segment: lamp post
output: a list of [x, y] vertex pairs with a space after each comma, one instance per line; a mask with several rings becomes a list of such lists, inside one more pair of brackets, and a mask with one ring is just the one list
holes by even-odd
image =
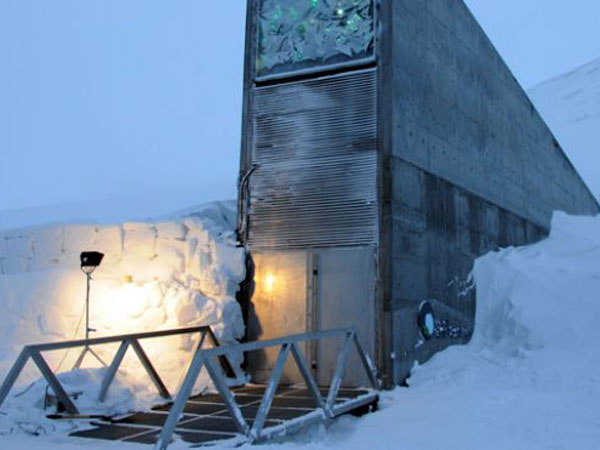
[[[82, 272], [86, 275], [86, 292], [85, 311], [86, 319], [85, 340], [89, 341], [90, 332], [97, 331], [90, 327], [89, 320], [90, 283], [92, 278], [92, 274], [102, 262], [104, 255], [103, 253], [93, 251], [91, 252], [82, 252], [80, 256]], [[88, 344], [86, 343], [82, 353], [78, 358], [74, 366], [74, 369], [79, 369], [85, 357], [88, 352], [98, 360], [102, 365], [106, 367], [106, 364]]]

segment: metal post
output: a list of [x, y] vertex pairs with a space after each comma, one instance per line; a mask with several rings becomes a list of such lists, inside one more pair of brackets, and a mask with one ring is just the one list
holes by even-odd
[[240, 409], [235, 400], [235, 398], [228, 386], [221, 372], [210, 357], [212, 356], [208, 356], [205, 361], [207, 370], [216, 388], [225, 404], [228, 411], [236, 426], [239, 431], [247, 436], [250, 434], [250, 429]]
[[85, 305], [86, 313], [86, 325], [85, 338], [87, 342], [89, 339], [90, 328], [89, 323], [89, 307], [90, 287], [91, 275], [90, 273], [86, 273], [86, 307]]
[[98, 397], [98, 402], [104, 402], [108, 391], [123, 359], [130, 345], [130, 341], [127, 339], [123, 340], [111, 364], [108, 368], [102, 383], [100, 391]]
[[319, 408], [322, 408], [325, 414], [328, 418], [332, 418], [333, 414], [323, 399], [317, 384], [314, 379], [310, 370], [300, 349], [295, 342], [291, 347], [292, 354], [309, 391]]
[[352, 331], [348, 331], [342, 348], [338, 357], [337, 364], [328, 395], [327, 402], [328, 407], [332, 408], [336, 398], [344, 376], [347, 362], [351, 347], [353, 336], [356, 332]]
[[[226, 376], [230, 378], [237, 378], [237, 374], [235, 370], [231, 365], [228, 359], [224, 355], [220, 355], [218, 358], [222, 367], [225, 372]], [[221, 346], [213, 331], [210, 327], [207, 330], [208, 336], [214, 348]]]
[[84, 348], [82, 352], [76, 361], [73, 370], [79, 369], [81, 366], [87, 353], [91, 353], [94, 358], [98, 361], [105, 367], [107, 367], [107, 365], [93, 349], [89, 345], [90, 336], [90, 332], [97, 330], [90, 328], [89, 321], [89, 312], [90, 288], [91, 274], [86, 272], [86, 295], [85, 312], [86, 316], [85, 335], [85, 339], [86, 343]]
[[25, 347], [21, 352], [17, 360], [9, 372], [6, 379], [0, 387], [0, 407], [1, 407], [7, 396], [30, 357], [30, 351], [28, 347]]
[[286, 362], [291, 350], [291, 346], [288, 344], [283, 344], [280, 351], [268, 384], [264, 394], [251, 431], [252, 438], [257, 439], [259, 438], [261, 433], [269, 411], [271, 407], [273, 399], [281, 378]]
[[182, 388], [185, 381], [185, 378], [190, 370], [198, 352], [202, 350], [207, 334], [208, 333], [204, 330], [200, 333], [200, 337], [190, 356], [188, 361], [186, 364], [185, 369], [182, 373], [175, 392], [180, 392]]
[[135, 352], [147, 373], [161, 396], [166, 399], [170, 399], [171, 395], [148, 357], [137, 339], [131, 339], [131, 344]]
[[183, 382], [182, 387], [178, 394], [169, 414], [167, 420], [154, 448], [154, 450], [166, 450], [170, 442], [177, 424], [188, 400], [194, 385], [201, 370], [205, 362], [205, 358], [202, 352], [198, 351], [195, 355], [191, 365]]
[[367, 373], [372, 389], [379, 390], [381, 386], [379, 381], [377, 378], [377, 373], [376, 369], [371, 360], [364, 350], [360, 342], [357, 334], [355, 333], [353, 336], [354, 343], [360, 359]]

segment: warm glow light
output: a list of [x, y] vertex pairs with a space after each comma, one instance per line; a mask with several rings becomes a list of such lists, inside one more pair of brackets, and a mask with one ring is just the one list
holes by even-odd
[[265, 280], [265, 290], [268, 292], [273, 292], [275, 285], [275, 277], [274, 275], [269, 273], [269, 274], [266, 275]]
[[142, 316], [144, 312], [149, 306], [149, 299], [152, 286], [148, 285], [140, 286], [126, 281], [119, 289], [113, 292], [104, 300], [105, 312], [108, 317], [106, 317], [113, 328], [121, 329], [123, 332], [131, 330], [131, 332], [135, 331], [136, 319]]

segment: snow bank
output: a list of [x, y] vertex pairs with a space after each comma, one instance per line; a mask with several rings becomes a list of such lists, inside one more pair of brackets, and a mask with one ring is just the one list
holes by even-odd
[[559, 213], [554, 216], [550, 238], [535, 245], [491, 253], [477, 260], [473, 271], [477, 288], [477, 309], [474, 335], [469, 345], [452, 347], [436, 355], [427, 363], [414, 369], [408, 389], [402, 388], [383, 394], [381, 411], [360, 419], [343, 418], [329, 428], [319, 426], [285, 442], [264, 446], [280, 450], [373, 449], [384, 450], [429, 450], [450, 449], [473, 450], [568, 450], [597, 450], [600, 446], [600, 326], [600, 218], [572, 217]]
[[532, 100], [557, 137], [575, 166], [596, 196], [600, 196], [600, 161], [598, 154], [600, 143], [600, 58], [581, 67], [540, 84], [528, 92]]
[[324, 450], [328, 449], [361, 450], [367, 448], [382, 450], [437, 450], [441, 449], [482, 450], [598, 450], [600, 441], [600, 326], [600, 218], [572, 217], [559, 213], [554, 216], [550, 238], [534, 245], [491, 253], [477, 260], [473, 271], [477, 288], [477, 309], [474, 335], [469, 345], [452, 347], [436, 355], [427, 363], [414, 369], [408, 389], [400, 388], [383, 394], [380, 412], [358, 419], [345, 416], [330, 427], [317, 426], [299, 436], [264, 447], [280, 450]]
[[398, 403], [389, 409], [400, 425], [399, 433], [406, 433], [405, 448], [433, 449], [438, 447], [474, 449], [597, 449], [600, 442], [600, 353], [598, 344], [600, 337], [600, 217], [571, 217], [561, 213], [555, 213], [549, 238], [537, 244], [520, 248], [511, 248], [486, 255], [475, 262], [474, 275], [477, 287], [477, 310], [474, 336], [468, 346], [451, 348], [435, 356], [429, 363], [416, 368], [410, 382], [412, 388], [395, 393]]
[[[23, 346], [27, 344], [57, 341], [84, 337], [85, 276], [79, 270], [79, 253], [85, 250], [99, 250], [107, 256], [93, 276], [91, 295], [91, 326], [97, 330], [93, 337], [209, 324], [224, 344], [243, 336], [243, 321], [235, 296], [239, 283], [245, 278], [245, 255], [234, 239], [235, 203], [213, 203], [175, 216], [155, 221], [122, 223], [113, 225], [69, 224], [0, 231], [0, 314], [3, 324], [0, 328], [0, 381], [4, 378]], [[144, 408], [158, 399], [137, 359], [131, 353], [123, 363], [123, 370], [105, 405], [99, 407], [93, 400], [97, 394], [102, 371], [91, 357], [84, 366], [90, 369], [60, 375], [71, 392], [84, 392], [78, 401], [84, 411], [107, 412]], [[171, 390], [176, 388], [197, 336], [143, 341], [144, 347]], [[0, 425], [14, 429], [17, 422], [29, 428], [42, 424], [45, 383], [38, 382], [21, 396], [10, 398], [1, 410], [10, 412], [9, 418], [0, 418]], [[74, 350], [69, 352], [50, 352], [45, 355], [51, 367], [62, 373], [71, 369], [79, 352]], [[13, 394], [21, 392], [24, 386], [40, 378], [37, 370], [32, 365], [23, 373]], [[96, 348], [103, 361], [110, 362], [117, 347]]]
[[[532, 450], [565, 449], [596, 450], [600, 441], [600, 352], [596, 347], [600, 337], [600, 235], [600, 218], [570, 217], [563, 214], [555, 214], [549, 239], [528, 247], [507, 249], [484, 256], [475, 263], [474, 275], [478, 291], [478, 305], [474, 337], [468, 345], [449, 348], [413, 371], [409, 389], [401, 388], [383, 395], [381, 411], [360, 419], [345, 417], [328, 427], [316, 426], [301, 435], [264, 446], [281, 450], [303, 449], [320, 450], [335, 448], [343, 449], [420, 450], [456, 449], [489, 450], [523, 449]], [[81, 445], [59, 433], [36, 440], [18, 435], [0, 437], [5, 448], [43, 445], [45, 450], [72, 448]], [[138, 448], [134, 445], [85, 441], [86, 449]], [[177, 443], [172, 448], [187, 448], [185, 444]]]

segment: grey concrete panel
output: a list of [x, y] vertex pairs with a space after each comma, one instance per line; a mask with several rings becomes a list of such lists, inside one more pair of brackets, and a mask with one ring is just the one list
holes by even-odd
[[[531, 243], [544, 237], [547, 230], [468, 191], [399, 159], [392, 164], [402, 176], [394, 181], [392, 208], [393, 212], [392, 219], [393, 227], [391, 256], [392, 260], [391, 287], [393, 313], [395, 382], [400, 382], [408, 375], [414, 361], [425, 361], [436, 352], [445, 348], [449, 345], [467, 342], [473, 330], [474, 322], [476, 293], [469, 280], [474, 261], [478, 256], [501, 247]], [[418, 307], [423, 300], [429, 300], [434, 306], [440, 332], [435, 339], [425, 342], [420, 336], [417, 324]], [[408, 196], [409, 206], [405, 195], [398, 190], [414, 191], [414, 180], [419, 180], [424, 190], [419, 212], [415, 212], [412, 196]]]
[[[548, 227], [553, 208], [573, 213], [597, 213], [599, 209], [596, 201], [587, 189], [531, 103], [462, 1], [450, 0], [431, 2], [402, 0], [393, 2], [393, 21], [395, 32], [392, 60], [395, 84], [399, 93], [394, 106], [394, 154], [531, 221], [539, 226]], [[541, 189], [541, 180], [556, 180], [549, 190]], [[545, 199], [544, 203], [527, 201], [532, 197]]]

